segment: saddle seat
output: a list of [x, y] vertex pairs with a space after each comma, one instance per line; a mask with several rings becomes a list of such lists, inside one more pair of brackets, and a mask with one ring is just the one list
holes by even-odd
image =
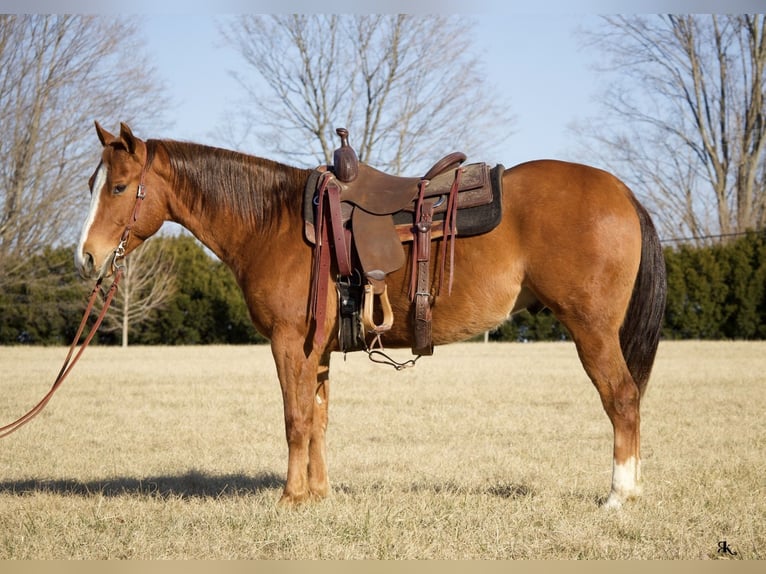
[[[466, 160], [465, 154], [457, 151], [446, 156], [439, 161], [422, 178], [394, 176], [378, 170], [365, 164], [359, 164], [357, 177], [351, 181], [341, 181], [341, 201], [353, 204], [367, 212], [376, 215], [382, 215], [393, 214], [403, 210], [413, 203], [418, 195], [421, 182], [427, 181], [426, 197], [443, 194], [449, 191], [449, 187], [432, 187], [428, 189], [431, 180], [440, 175], [457, 168]], [[444, 178], [442, 183], [448, 181]]]
[[[484, 163], [461, 166], [467, 157], [461, 152], [450, 153], [434, 164], [423, 177], [403, 177], [391, 175], [359, 162], [353, 149], [348, 144], [348, 132], [340, 127], [341, 147], [335, 150], [333, 166], [319, 166], [312, 174], [306, 186], [304, 205], [305, 236], [315, 247], [311, 303], [315, 326], [314, 340], [323, 340], [324, 307], [330, 270], [330, 248], [335, 254], [341, 332], [347, 324], [351, 335], [340, 332], [341, 351], [367, 349], [365, 331], [375, 334], [380, 343], [380, 335], [392, 327], [394, 319], [387, 295], [386, 276], [404, 266], [407, 260], [403, 243], [413, 242], [410, 293], [415, 315], [415, 343], [412, 350], [417, 354], [431, 354], [430, 325], [430, 242], [443, 236], [441, 254], [442, 278], [447, 257], [446, 240], [451, 240], [453, 246], [449, 268], [450, 278], [453, 271], [454, 239], [458, 232], [457, 220], [458, 209], [467, 215], [468, 226], [460, 227], [461, 236], [487, 232], [499, 223], [501, 212], [498, 184], [502, 166], [494, 168], [495, 178]], [[363, 277], [363, 303], [354, 301], [356, 291], [351, 284]], [[381, 317], [381, 312], [372, 312], [375, 298], [381, 302], [382, 322], [376, 322], [372, 316]], [[358, 310], [359, 320], [353, 314]]]

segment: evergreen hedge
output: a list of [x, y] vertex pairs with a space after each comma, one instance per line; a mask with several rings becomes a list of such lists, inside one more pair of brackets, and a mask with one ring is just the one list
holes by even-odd
[[[663, 334], [664, 339], [766, 339], [766, 233], [749, 233], [736, 240], [707, 247], [677, 246], [664, 249], [668, 278], [668, 295]], [[266, 342], [252, 327], [240, 290], [226, 265], [211, 257], [194, 238], [183, 236], [155, 239], [166, 243], [176, 261], [177, 291], [171, 300], [148, 320], [131, 328], [130, 344], [248, 344]], [[30, 260], [9, 280], [0, 295], [0, 344], [64, 345], [71, 341], [90, 290], [90, 283], [80, 280], [72, 266], [72, 247], [46, 250]], [[565, 340], [569, 334], [547, 309], [537, 314], [520, 313], [488, 335], [492, 341]], [[119, 344], [119, 333], [102, 332], [98, 337], [102, 344]]]

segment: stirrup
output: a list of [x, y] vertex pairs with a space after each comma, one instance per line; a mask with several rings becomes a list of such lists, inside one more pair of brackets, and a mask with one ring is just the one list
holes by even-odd
[[387, 287], [385, 284], [382, 291], [379, 295], [380, 302], [383, 313], [383, 321], [379, 324], [375, 323], [373, 317], [373, 310], [375, 295], [373, 285], [368, 283], [364, 287], [364, 302], [362, 316], [362, 320], [365, 330], [372, 332], [378, 335], [391, 329], [394, 321], [394, 317], [392, 309], [387, 293]]

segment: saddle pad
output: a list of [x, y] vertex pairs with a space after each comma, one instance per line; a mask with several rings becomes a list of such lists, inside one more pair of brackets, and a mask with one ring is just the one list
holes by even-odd
[[[483, 234], [492, 230], [500, 223], [502, 216], [502, 177], [505, 170], [504, 165], [498, 164], [488, 172], [491, 185], [459, 193], [458, 209], [456, 221], [458, 237], [463, 237]], [[412, 211], [407, 210], [395, 213], [393, 217], [401, 242], [412, 241], [412, 229], [413, 215]], [[434, 210], [433, 223], [434, 232], [439, 230], [446, 211], [446, 201]], [[432, 240], [440, 237], [440, 233], [433, 233]]]

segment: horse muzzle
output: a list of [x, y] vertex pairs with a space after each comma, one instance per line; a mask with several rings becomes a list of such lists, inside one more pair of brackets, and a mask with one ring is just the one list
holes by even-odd
[[75, 254], [75, 265], [79, 274], [83, 279], [92, 280], [99, 280], [108, 277], [112, 274], [116, 264], [117, 255], [116, 250], [110, 252], [103, 258], [100, 266], [97, 265], [96, 259], [92, 253], [78, 250]]

